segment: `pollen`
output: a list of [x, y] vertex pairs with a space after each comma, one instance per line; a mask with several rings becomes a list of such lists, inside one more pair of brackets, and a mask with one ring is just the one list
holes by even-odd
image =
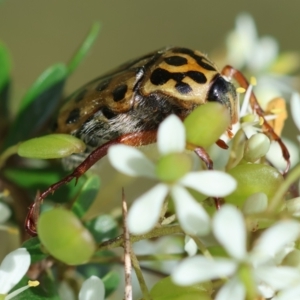
[[252, 86], [256, 86], [257, 84], [257, 80], [253, 75], [250, 79], [250, 83]]
[[259, 124], [261, 127], [264, 123], [264, 118], [260, 116], [259, 119]]
[[246, 92], [246, 89], [242, 87], [238, 87], [236, 90], [237, 93], [242, 94]]
[[34, 281], [29, 280], [28, 282], [28, 286], [31, 287], [35, 287], [39, 285], [40, 283], [40, 282], [36, 280]]

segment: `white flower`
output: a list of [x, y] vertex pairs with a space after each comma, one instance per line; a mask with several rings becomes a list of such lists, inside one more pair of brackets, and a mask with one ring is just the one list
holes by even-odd
[[[246, 270], [248, 283], [253, 279], [254, 283], [255, 293], [262, 293], [266, 290], [266, 286], [275, 291], [281, 290], [300, 283], [300, 272], [295, 268], [275, 265], [276, 255], [283, 250], [285, 246], [296, 240], [299, 236], [300, 232], [300, 227], [299, 223], [293, 220], [284, 220], [278, 222], [263, 233], [255, 244], [251, 251], [247, 254], [246, 245], [246, 229], [242, 214], [234, 207], [230, 205], [224, 205], [214, 216], [212, 225], [214, 234], [216, 238], [225, 249], [231, 258], [219, 258], [209, 259], [201, 255], [188, 258], [181, 262], [172, 275], [173, 280], [176, 284], [183, 285], [188, 285], [209, 280], [220, 279], [226, 277], [231, 278], [221, 288], [216, 297], [217, 300], [227, 300], [232, 299], [239, 300], [243, 300], [248, 291], [245, 284], [245, 271], [241, 277], [241, 272]], [[269, 288], [268, 295], [271, 293]], [[262, 284], [263, 288], [259, 289]]]
[[[159, 183], [136, 200], [131, 207], [128, 216], [128, 227], [132, 234], [142, 234], [151, 230], [157, 223], [159, 219], [162, 206], [167, 195], [171, 195], [173, 199], [178, 219], [183, 229], [189, 234], [197, 235], [206, 234], [209, 230], [209, 217], [204, 209], [190, 194], [185, 187], [193, 189], [205, 195], [215, 197], [223, 197], [231, 193], [236, 187], [236, 181], [229, 175], [220, 171], [200, 171], [187, 173], [180, 178], [171, 183]], [[112, 165], [121, 172], [131, 176], [143, 176], [155, 179], [157, 178], [155, 166], [144, 154], [135, 148], [123, 145], [117, 145], [109, 148], [108, 157]], [[158, 149], [162, 157], [171, 153], [182, 153], [185, 149], [186, 142], [184, 126], [177, 116], [171, 115], [159, 126], [157, 140]]]
[[228, 53], [228, 62], [238, 68], [246, 67], [253, 71], [258, 71], [266, 69], [276, 58], [278, 54], [278, 46], [277, 42], [274, 38], [267, 36], [260, 38], [258, 37], [256, 28], [255, 23], [252, 17], [248, 14], [244, 13], [239, 15], [236, 19], [236, 24], [235, 28], [228, 36], [226, 41]]
[[22, 292], [28, 288], [32, 286], [37, 286], [39, 283], [36, 281], [29, 281], [27, 286], [25, 286], [9, 294], [8, 294], [11, 289], [21, 280], [28, 270], [31, 261], [30, 256], [28, 252], [25, 248], [18, 248], [7, 255], [2, 262], [0, 266], [0, 295], [6, 295], [4, 299], [7, 300], [11, 299], [18, 294]]
[[96, 276], [91, 276], [91, 277], [84, 281], [80, 290], [79, 295], [79, 300], [104, 300], [105, 298], [105, 288], [102, 280]]

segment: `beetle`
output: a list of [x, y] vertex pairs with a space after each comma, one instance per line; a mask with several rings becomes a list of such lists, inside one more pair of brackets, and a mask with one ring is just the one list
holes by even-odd
[[[53, 192], [62, 185], [75, 178], [76, 180], [100, 159], [107, 154], [108, 148], [112, 145], [120, 143], [133, 146], [141, 146], [156, 142], [156, 135], [159, 124], [170, 114], [176, 114], [182, 119], [189, 115], [195, 108], [209, 101], [219, 102], [227, 108], [230, 114], [232, 125], [238, 121], [236, 89], [232, 83], [232, 79], [236, 80], [242, 88], [246, 88], [250, 85], [242, 73], [230, 66], [226, 66], [220, 71], [202, 52], [180, 47], [167, 47], [130, 61], [116, 69], [86, 84], [70, 96], [59, 111], [53, 130], [54, 132], [71, 134], [83, 140], [87, 146], [86, 158], [74, 170], [71, 174], [51, 186], [45, 191], [39, 195], [31, 207], [26, 222], [26, 227], [29, 233], [34, 234], [34, 222], [33, 213], [38, 205], [48, 194]], [[252, 92], [250, 99], [251, 107], [263, 120], [263, 130], [271, 139], [276, 141], [280, 144], [284, 158], [287, 162], [287, 171], [289, 167], [289, 151], [270, 125], [265, 121], [264, 113]], [[208, 168], [212, 168], [212, 163], [206, 152], [199, 147], [195, 147], [195, 152], [206, 164]], [[220, 140], [216, 143], [223, 148], [227, 148], [226, 144]]]

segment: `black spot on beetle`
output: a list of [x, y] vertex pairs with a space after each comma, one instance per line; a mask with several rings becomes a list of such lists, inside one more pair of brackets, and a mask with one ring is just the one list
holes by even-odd
[[189, 86], [190, 85], [184, 82], [180, 82], [176, 84], [175, 87], [177, 91], [181, 94], [187, 94], [192, 91], [192, 88]]
[[162, 85], [169, 81], [168, 80], [172, 79], [176, 82], [175, 87], [178, 92], [182, 94], [187, 94], [192, 91], [192, 88], [187, 83], [183, 82], [183, 78], [189, 77], [197, 83], [202, 84], [206, 83], [207, 79], [203, 73], [197, 71], [179, 72], [170, 72], [164, 69], [158, 68], [152, 73], [150, 79], [152, 83], [158, 85]]
[[186, 48], [176, 48], [172, 51], [175, 53], [179, 53], [186, 54], [190, 56], [195, 59], [198, 65], [207, 70], [212, 71], [216, 71], [216, 69], [211, 65], [209, 63], [206, 57], [202, 56], [200, 56], [194, 53], [195, 52], [191, 50]]
[[194, 80], [196, 82], [200, 84], [203, 84], [207, 82], [207, 78], [206, 77], [202, 72], [194, 71], [188, 71], [187, 74], [187, 76]]
[[102, 110], [103, 115], [108, 119], [111, 119], [117, 116], [118, 115], [113, 112], [107, 107], [103, 107]]
[[124, 85], [121, 85], [115, 88], [112, 93], [113, 97], [113, 100], [116, 102], [123, 100], [128, 89], [127, 85], [126, 84], [122, 84]]
[[74, 109], [70, 112], [68, 117], [66, 121], [66, 124], [71, 124], [75, 123], [79, 120], [80, 114], [80, 109], [78, 108], [76, 108]]
[[170, 78], [171, 80], [171, 73], [164, 69], [158, 68], [152, 72], [150, 79], [151, 83], [155, 85], [162, 85], [166, 83]]
[[87, 90], [85, 89], [81, 91], [75, 96], [74, 101], [77, 103], [84, 99], [85, 94], [86, 96]]
[[187, 64], [187, 59], [181, 56], [170, 56], [172, 57], [168, 57], [164, 59], [165, 62], [170, 65], [175, 66], [181, 66]]

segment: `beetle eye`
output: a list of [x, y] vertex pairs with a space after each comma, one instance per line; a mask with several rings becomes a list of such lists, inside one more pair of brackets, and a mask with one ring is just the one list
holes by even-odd
[[216, 101], [228, 107], [228, 108], [230, 112], [232, 121], [235, 122], [236, 101], [237, 95], [236, 96], [236, 91], [234, 85], [230, 82], [225, 80], [222, 76], [218, 76], [213, 83], [210, 88], [207, 95], [207, 101]]

